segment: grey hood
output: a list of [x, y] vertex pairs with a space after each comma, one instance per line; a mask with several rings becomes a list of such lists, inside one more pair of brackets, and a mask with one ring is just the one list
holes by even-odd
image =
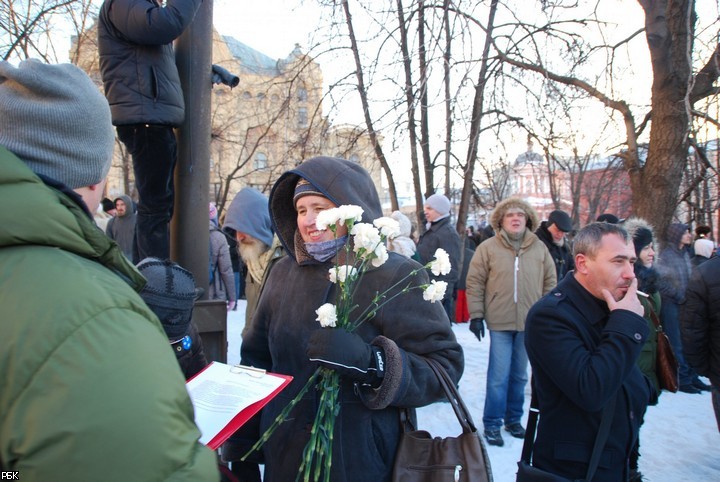
[[273, 228], [276, 232], [288, 255], [296, 259], [296, 242], [302, 242], [295, 236], [297, 228], [297, 216], [293, 200], [296, 184], [301, 177], [313, 184], [323, 195], [338, 206], [351, 204], [363, 207], [362, 221], [369, 223], [382, 216], [381, 204], [374, 184], [368, 172], [358, 164], [340, 158], [316, 157], [305, 161], [296, 168], [283, 174], [274, 185], [270, 195], [269, 204]]

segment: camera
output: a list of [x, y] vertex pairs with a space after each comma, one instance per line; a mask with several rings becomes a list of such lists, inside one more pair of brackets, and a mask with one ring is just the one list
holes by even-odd
[[232, 88], [236, 87], [239, 83], [239, 77], [233, 74], [226, 69], [218, 65], [212, 64], [212, 84], [223, 84], [228, 86]]

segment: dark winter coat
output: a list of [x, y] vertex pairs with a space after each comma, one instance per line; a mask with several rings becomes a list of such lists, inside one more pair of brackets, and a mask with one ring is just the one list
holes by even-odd
[[201, 434], [194, 423], [192, 406], [181, 373], [160, 322], [137, 293], [146, 281], [92, 220], [86, 206], [76, 194], [45, 185], [21, 160], [0, 146], [0, 202], [11, 209], [0, 210], [0, 331], [4, 340], [0, 348], [0, 455], [2, 469], [19, 471], [22, 480], [150, 481], [169, 480], [206, 481], [219, 479], [214, 453], [197, 442]]
[[552, 234], [548, 231], [548, 221], [543, 221], [535, 233], [540, 240], [544, 243], [551, 255], [555, 264], [557, 281], [559, 281], [570, 271], [574, 270], [574, 260], [572, 254], [572, 250], [566, 238], [562, 246], [557, 245], [553, 240]]
[[114, 125], [149, 124], [179, 126], [184, 120], [184, 101], [172, 43], [192, 21], [203, 0], [166, 0], [164, 8], [154, 0], [106, 0], [101, 7], [98, 18], [98, 42], [99, 64], [106, 96], [110, 105]]
[[628, 456], [636, 440], [647, 405], [655, 400], [655, 390], [637, 366], [636, 362], [648, 334], [647, 322], [640, 316], [627, 310], [609, 311], [605, 302], [595, 298], [579, 284], [572, 274], [561, 280], [557, 287], [535, 304], [528, 314], [525, 341], [539, 403], [539, 421], [533, 455], [533, 464], [542, 469], [573, 479], [584, 479], [600, 422], [602, 409], [611, 397], [617, 394], [615, 410], [608, 439], [601, 455], [594, 482], [628, 480]]
[[171, 340], [170, 342], [174, 353], [186, 380], [191, 378], [204, 369], [208, 364], [204, 351], [202, 340], [196, 325], [191, 321], [186, 337], [176, 340]]
[[122, 195], [117, 198], [123, 201], [126, 206], [126, 210], [125, 215], [121, 216], [118, 215], [110, 219], [106, 227], [106, 235], [117, 243], [125, 256], [134, 263], [140, 260], [134, 260], [133, 250], [136, 224], [136, 216], [133, 203], [130, 197], [126, 195]]
[[209, 285], [208, 298], [215, 300], [221, 300], [236, 301], [236, 296], [235, 283], [227, 237], [210, 219], [209, 226], [209, 262], [213, 280]]
[[714, 256], [693, 271], [687, 290], [687, 302], [682, 306], [681, 319], [681, 329], [683, 345], [683, 353], [686, 361], [691, 366], [701, 375], [709, 378], [713, 386], [720, 388], [720, 258]]
[[685, 248], [678, 247], [684, 234], [687, 230], [687, 224], [676, 223], [669, 226], [667, 233], [666, 246], [659, 254], [658, 261], [654, 266], [661, 278], [660, 289], [663, 298], [678, 304], [682, 304], [685, 300], [685, 293], [692, 267], [689, 254]]
[[[399, 408], [423, 406], [443, 398], [443, 391], [424, 358], [437, 359], [446, 369], [453, 380], [459, 380], [463, 370], [463, 353], [450, 327], [441, 304], [424, 301], [421, 290], [414, 289], [394, 299], [356, 330], [364, 340], [382, 348], [386, 356], [385, 377], [377, 390], [342, 380], [339, 411], [335, 427], [331, 480], [335, 482], [364, 481], [384, 482], [390, 480], [393, 462], [400, 435]], [[270, 194], [270, 209], [274, 227], [288, 255], [277, 261], [270, 274], [261, 296], [253, 322], [244, 337], [241, 350], [243, 363], [294, 376], [293, 382], [262, 410], [262, 431], [266, 430], [278, 414], [296, 395], [318, 366], [308, 361], [306, 346], [310, 335], [320, 328], [315, 310], [323, 304], [334, 300], [333, 286], [327, 278], [332, 261], [321, 263], [307, 256], [302, 239], [296, 231], [296, 215], [292, 198], [295, 186], [300, 176], [308, 180], [336, 205], [352, 204], [364, 207], [363, 222], [370, 222], [382, 214], [379, 200], [370, 176], [358, 165], [348, 161], [321, 157], [308, 160], [280, 177]], [[264, 446], [265, 482], [281, 482], [295, 480], [316, 411], [319, 394], [312, 388]], [[396, 253], [390, 253], [387, 262], [378, 268], [366, 272], [354, 299], [364, 310], [377, 290], [381, 293], [420, 265]], [[422, 270], [409, 281], [414, 285], [428, 283], [428, 275]]]
[[460, 238], [450, 221], [450, 217], [446, 217], [431, 224], [430, 228], [421, 235], [417, 245], [417, 253], [420, 259], [421, 264], [426, 264], [432, 261], [435, 257], [435, 253], [438, 248], [441, 248], [447, 252], [449, 257], [452, 269], [447, 275], [440, 275], [436, 276], [430, 273], [431, 279], [448, 282], [448, 286], [446, 296], [452, 295], [454, 289], [458, 281], [460, 272], [462, 268], [460, 265], [460, 255], [461, 243]]

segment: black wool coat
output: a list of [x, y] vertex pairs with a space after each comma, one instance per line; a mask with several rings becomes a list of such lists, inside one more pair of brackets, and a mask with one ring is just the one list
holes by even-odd
[[542, 469], [573, 479], [581, 479], [585, 477], [604, 406], [612, 396], [617, 395], [614, 415], [608, 439], [601, 455], [594, 482], [628, 480], [628, 456], [636, 440], [647, 405], [657, 399], [655, 390], [637, 366], [636, 362], [649, 332], [645, 318], [626, 310], [609, 311], [605, 302], [595, 298], [570, 273], [549, 293], [534, 305], [527, 316], [525, 342], [532, 369], [534, 388], [537, 394], [540, 414], [533, 454], [533, 464]]
[[681, 308], [681, 330], [683, 345], [683, 353], [686, 360], [699, 374], [709, 378], [713, 386], [720, 387], [720, 309], [720, 258], [714, 257], [693, 270], [686, 293], [687, 301]]

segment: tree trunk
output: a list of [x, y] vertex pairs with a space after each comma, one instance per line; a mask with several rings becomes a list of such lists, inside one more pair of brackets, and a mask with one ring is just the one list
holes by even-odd
[[646, 35], [651, 57], [653, 72], [652, 97], [652, 118], [649, 147], [645, 164], [641, 169], [629, 171], [633, 195], [633, 207], [635, 215], [645, 218], [655, 227], [659, 242], [664, 242], [667, 227], [672, 221], [678, 202], [678, 192], [688, 155], [690, 116], [689, 94], [692, 84], [691, 56], [693, 32], [694, 2], [690, 0], [639, 0], [646, 13]]
[[412, 85], [412, 72], [411, 63], [408, 46], [407, 29], [402, 2], [402, 0], [397, 0], [397, 10], [401, 49], [405, 78], [405, 98], [407, 110], [408, 126], [411, 160], [416, 207], [416, 214], [419, 233], [424, 233], [423, 200], [419, 175], [419, 162], [417, 148], [417, 139], [414, 100], [415, 100]]
[[494, 24], [494, 19], [497, 8], [498, 0], [492, 0], [490, 8], [486, 33], [486, 37], [481, 62], [481, 66], [476, 87], [471, 120], [469, 144], [464, 175], [464, 182], [458, 214], [458, 218], [456, 229], [461, 236], [465, 236], [466, 220], [468, 212], [469, 202], [472, 195], [474, 168], [477, 158], [479, 136], [481, 129], [481, 122], [483, 114], [484, 90], [487, 81], [486, 77], [488, 68], [488, 61], [489, 51], [492, 40], [492, 35]]
[[351, 16], [348, 0], [342, 2], [351, 45], [351, 48], [356, 66], [356, 75], [358, 82], [358, 90], [363, 108], [364, 117], [369, 136], [376, 155], [382, 167], [386, 174], [392, 211], [399, 209], [398, 197], [391, 170], [386, 158], [377, 138], [377, 134], [374, 128], [369, 109], [369, 104], [365, 85], [362, 65], [360, 60], [359, 51]]

